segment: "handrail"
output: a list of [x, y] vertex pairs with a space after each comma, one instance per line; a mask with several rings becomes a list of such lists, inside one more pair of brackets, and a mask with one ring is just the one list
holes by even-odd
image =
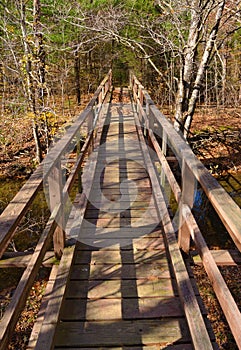
[[[203, 263], [205, 269], [227, 320], [237, 345], [241, 350], [241, 314], [233, 297], [228, 288], [204, 239], [193, 215], [191, 211], [194, 199], [195, 191], [195, 184], [194, 180], [199, 182], [217, 213], [230, 234], [239, 251], [241, 251], [241, 210], [228, 194], [208, 171], [193, 153], [191, 149], [183, 138], [176, 131], [171, 124], [157, 108], [147, 92], [134, 75], [130, 75], [130, 84], [139, 119], [146, 130], [148, 135], [150, 144], [155, 150], [179, 206], [179, 231], [178, 235], [179, 247], [189, 254], [190, 236], [193, 239]], [[181, 188], [177, 183], [165, 158], [167, 145], [170, 147], [180, 163], [182, 170], [182, 184]], [[156, 134], [162, 139], [162, 147], [160, 147], [160, 140], [157, 141]]]
[[[155, 105], [150, 96], [135, 76], [132, 75], [131, 80], [133, 95], [135, 102], [138, 102], [138, 109], [143, 108], [143, 102], [145, 102], [146, 113], [149, 115], [147, 128], [150, 128], [154, 133], [157, 132], [157, 128], [154, 129], [153, 125], [160, 127], [161, 131], [157, 133], [159, 137], [161, 133], [162, 138], [170, 147], [180, 163], [183, 170], [186, 165], [191, 174], [200, 184], [205, 193], [233, 240], [240, 252], [241, 250], [241, 210], [237, 204], [233, 200], [230, 196], [195, 155], [182, 136], [175, 130], [170, 122], [158, 109]], [[185, 201], [184, 194], [183, 192], [182, 197], [182, 201]], [[189, 183], [189, 191], [191, 190]]]
[[[65, 135], [61, 138], [51, 150], [43, 161], [4, 210], [0, 217], [0, 258], [6, 249], [15, 232], [15, 230], [26, 213], [29, 207], [39, 191], [42, 187], [44, 181], [46, 181], [51, 171], [61, 160], [62, 155], [64, 154], [73, 140], [79, 132], [82, 125], [89, 119], [91, 119], [94, 107], [103, 102], [108, 91], [110, 90], [112, 82], [112, 72], [111, 69], [102, 81], [88, 104], [73, 124], [67, 131]], [[90, 131], [94, 125], [90, 125]]]
[[[63, 205], [67, 200], [68, 194], [74, 183], [74, 179], [78, 176], [80, 167], [82, 166], [85, 154], [90, 150], [95, 136], [94, 127], [94, 121], [97, 117], [101, 118], [101, 107], [105, 100], [112, 86], [112, 72], [110, 70], [97, 89], [94, 95], [85, 109], [79, 116], [63, 137], [58, 141], [40, 165], [6, 208], [0, 217], [0, 257], [2, 256], [14, 234], [17, 227], [25, 215], [37, 194], [43, 187], [44, 180], [49, 183], [50, 198], [52, 191], [51, 208], [51, 214], [43, 232], [27, 266], [16, 288], [13, 296], [1, 320], [0, 339], [0, 350], [6, 349], [9, 340], [19, 318], [19, 316], [26, 302], [30, 289], [42, 263], [46, 252], [49, 247], [53, 234], [54, 236], [54, 248], [56, 256], [61, 257], [64, 248], [65, 240], [64, 227], [60, 227], [60, 222], [66, 213], [64, 211]], [[64, 154], [68, 152], [69, 145], [74, 141], [75, 145], [78, 146], [80, 135], [80, 130], [87, 122], [88, 135], [77, 157], [76, 161], [66, 182], [64, 187], [62, 183], [62, 168], [61, 159]]]

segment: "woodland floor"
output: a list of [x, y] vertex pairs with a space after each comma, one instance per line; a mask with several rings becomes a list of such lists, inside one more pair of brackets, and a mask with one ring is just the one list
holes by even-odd
[[193, 150], [204, 164], [208, 167], [213, 174], [217, 175], [221, 175], [228, 172], [236, 173], [241, 171], [241, 110], [228, 108], [224, 109], [209, 108], [209, 109], [201, 108], [203, 109], [198, 109], [193, 121], [190, 138], [189, 140]]
[[[192, 146], [194, 151], [214, 175], [220, 175], [228, 172], [237, 173], [241, 173], [241, 110], [228, 109], [219, 111], [215, 108], [203, 109], [198, 110], [194, 118], [190, 140]], [[6, 116], [0, 120], [0, 180], [23, 178], [28, 177], [36, 166], [34, 159], [34, 143], [32, 135], [31, 124], [30, 120], [19, 117]], [[193, 270], [198, 282], [205, 305], [208, 310], [209, 318], [211, 322], [221, 350], [236, 350], [237, 348], [230, 334], [229, 328], [202, 267], [194, 266]], [[33, 287], [26, 307], [22, 314], [21, 319], [17, 326], [13, 341], [8, 349], [25, 349], [30, 331], [40, 303], [47, 278], [47, 272], [39, 276]], [[239, 306], [241, 309], [241, 266], [221, 268], [223, 275]], [[0, 318], [10, 299], [15, 288], [10, 285], [0, 286], [1, 291], [0, 296]], [[63, 131], [68, 124], [60, 117], [59, 124]], [[69, 115], [67, 122], [71, 121], [73, 117]]]

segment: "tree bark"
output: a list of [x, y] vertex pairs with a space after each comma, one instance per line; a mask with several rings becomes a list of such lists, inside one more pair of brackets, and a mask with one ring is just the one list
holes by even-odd
[[76, 51], [74, 55], [74, 63], [75, 81], [76, 92], [77, 104], [80, 105], [81, 103], [81, 96], [80, 79], [80, 60], [78, 51]]
[[33, 31], [35, 39], [35, 47], [36, 53], [35, 53], [37, 64], [37, 71], [39, 83], [38, 93], [40, 106], [44, 107], [45, 85], [45, 62], [46, 56], [44, 47], [42, 30], [41, 19], [41, 5], [40, 0], [34, 0], [33, 3]]
[[219, 28], [224, 8], [226, 0], [222, 0], [219, 4], [217, 10], [215, 19], [215, 23], [212, 29], [208, 38], [202, 58], [199, 66], [195, 81], [194, 86], [189, 103], [188, 110], [186, 118], [184, 125], [184, 137], [187, 137], [190, 130], [191, 125], [193, 116], [195, 110], [196, 104], [202, 83], [209, 59], [211, 55], [215, 42]]
[[188, 104], [190, 96], [194, 69], [194, 64], [197, 52], [197, 47], [200, 34], [200, 28], [202, 19], [201, 14], [200, 4], [199, 0], [193, 0], [191, 6], [191, 16], [189, 32], [187, 43], [184, 49], [183, 55], [184, 57], [183, 62], [181, 59], [181, 65], [183, 64], [183, 69], [181, 66], [176, 102], [176, 110], [174, 126], [177, 131], [182, 130], [183, 132], [183, 128], [185, 120], [185, 113], [188, 109]]
[[38, 127], [36, 119], [37, 115], [36, 106], [35, 89], [33, 77], [32, 66], [32, 52], [29, 46], [27, 35], [26, 20], [26, 10], [25, 1], [21, 0], [17, 6], [19, 7], [21, 21], [20, 19], [22, 35], [24, 52], [23, 64], [25, 64], [25, 70], [27, 90], [29, 106], [31, 112], [33, 116], [32, 119], [32, 124], [33, 134], [35, 142], [36, 154], [36, 159], [39, 164], [42, 160], [42, 152], [40, 139], [38, 131]]

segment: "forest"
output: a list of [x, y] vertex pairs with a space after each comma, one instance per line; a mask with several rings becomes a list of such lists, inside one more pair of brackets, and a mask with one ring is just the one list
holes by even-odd
[[[42, 0], [26, 1], [2, 0], [0, 4], [1, 58], [0, 64], [1, 114], [3, 120], [18, 118], [30, 122], [36, 150], [35, 159], [37, 163], [41, 161], [59, 124], [68, 116], [73, 117], [81, 104], [85, 95], [93, 92], [105, 73], [113, 67], [115, 85], [128, 85], [128, 70], [133, 70], [146, 88], [150, 90], [153, 99], [173, 119], [175, 128], [183, 132], [185, 137], [189, 137], [196, 106], [237, 109], [234, 113], [238, 116], [241, 97], [240, 38], [241, 28], [240, 1], [186, 1], [172, 0], [160, 1], [128, 0], [124, 2], [107, 0], [75, 1], [68, 3], [61, 0], [46, 1]], [[0, 130], [2, 148], [10, 143], [9, 136]]]
[[[0, 0], [0, 139], [0, 213], [6, 207], [16, 189], [12, 190], [9, 186], [11, 179], [19, 188], [44, 158], [56, 137], [60, 137], [85, 107], [105, 74], [112, 68], [114, 87], [125, 87], [129, 86], [129, 72], [134, 72], [158, 107], [173, 124], [175, 128], [187, 141], [212, 174], [218, 178], [240, 206], [241, 172], [240, 142], [241, 130], [241, 0], [87, 0], [74, 0], [69, 2], [62, 0]], [[217, 301], [212, 298], [212, 292], [202, 269], [198, 267], [195, 272], [210, 310], [210, 317], [221, 349], [235, 349], [233, 342]], [[10, 349], [15, 349], [16, 342], [21, 349], [25, 349], [29, 332], [29, 318], [34, 318], [46, 281], [45, 276], [32, 287], [28, 311], [22, 315], [22, 322], [18, 327]], [[240, 267], [227, 269], [223, 268], [230, 286], [240, 305]], [[21, 231], [30, 231], [35, 240], [36, 223], [31, 216]], [[7, 299], [12, 286], [1, 286], [0, 299]], [[226, 180], [232, 177], [236, 179], [234, 187], [226, 187]], [[46, 208], [34, 208], [33, 217], [38, 209], [44, 218]], [[0, 318], [5, 308], [5, 303], [0, 306]], [[19, 247], [12, 241], [13, 250]], [[0, 280], [6, 275], [1, 273]]]

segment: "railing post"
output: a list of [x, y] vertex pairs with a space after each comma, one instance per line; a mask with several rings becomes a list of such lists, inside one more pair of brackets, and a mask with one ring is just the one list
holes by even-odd
[[184, 204], [188, 205], [190, 209], [192, 208], [194, 201], [195, 187], [196, 181], [195, 177], [193, 173], [186, 163], [184, 159], [183, 158], [182, 165], [182, 193], [181, 202], [179, 205], [180, 210], [179, 213], [179, 222], [178, 243], [180, 248], [186, 253], [188, 253], [190, 248], [190, 233], [187, 225], [185, 220], [183, 218], [182, 209], [182, 205]]
[[152, 141], [150, 135], [150, 131], [152, 131], [154, 135], [154, 119], [153, 114], [149, 108], [149, 104], [148, 106], [148, 110], [149, 112], [148, 114], [150, 115], [147, 115], [148, 119], [147, 128], [148, 126], [148, 143], [149, 147], [153, 148], [152, 144]]
[[63, 253], [64, 248], [65, 244], [65, 216], [63, 204], [63, 183], [62, 176], [61, 161], [59, 160], [55, 166], [51, 169], [48, 179], [49, 188], [50, 208], [51, 212], [53, 213], [55, 209], [59, 204], [61, 205], [60, 210], [60, 215], [58, 215], [57, 224], [53, 237], [53, 241], [54, 251], [56, 258], [60, 259]]
[[[77, 161], [81, 153], [81, 137], [79, 133], [78, 134], [76, 140], [76, 156], [77, 160], [76, 158]], [[82, 171], [81, 169], [83, 168], [80, 168], [79, 172], [78, 170], [78, 192], [81, 193], [82, 191]]]
[[142, 87], [143, 86], [139, 85], [138, 90], [138, 98], [140, 102], [140, 105], [143, 106], [143, 92]]
[[167, 134], [163, 128], [162, 137], [162, 151], [164, 156], [168, 155], [167, 154]]
[[[162, 152], [165, 157], [166, 157], [167, 153], [167, 134], [163, 128], [162, 133]], [[164, 188], [166, 181], [166, 176], [165, 172], [162, 167], [161, 172], [161, 177], [160, 175], [161, 180], [161, 184]]]
[[[93, 130], [94, 128], [94, 121], [97, 116], [97, 110], [98, 106], [97, 103], [95, 106], [95, 110], [94, 111], [93, 107], [89, 113], [88, 118], [88, 134], [89, 136], [91, 132], [95, 130]], [[94, 139], [93, 136], [90, 144], [89, 154], [91, 154], [93, 150], [94, 146]]]

